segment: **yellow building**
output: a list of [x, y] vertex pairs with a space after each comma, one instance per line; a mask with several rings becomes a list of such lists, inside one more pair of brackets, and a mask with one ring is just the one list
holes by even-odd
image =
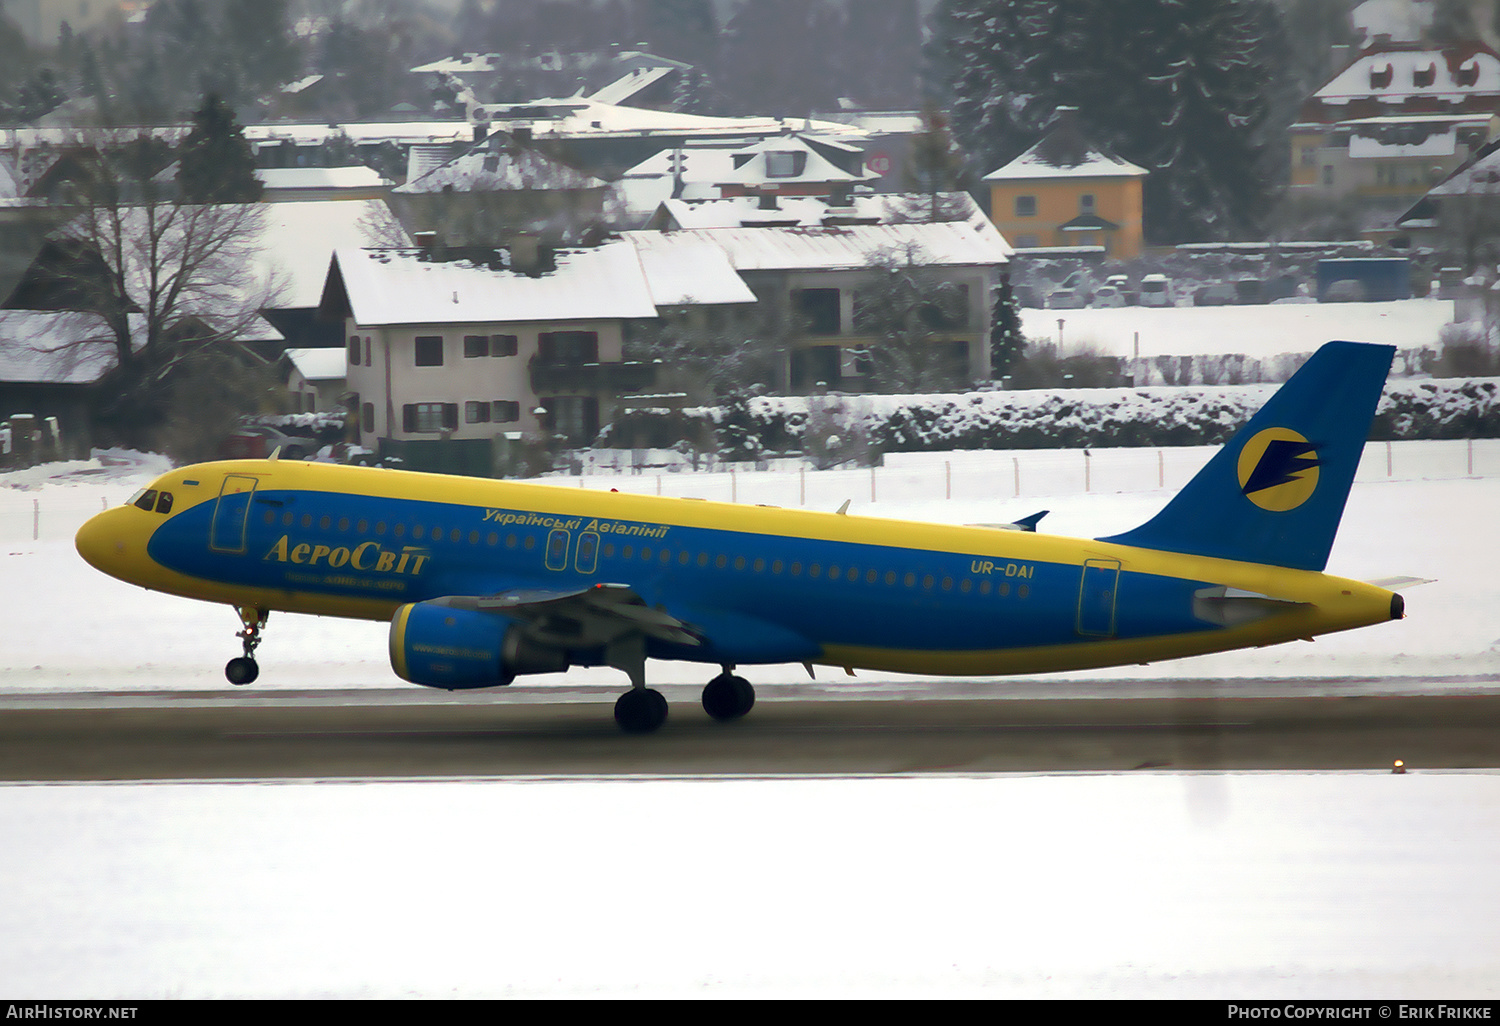
[[1048, 134], [1029, 150], [983, 179], [990, 184], [990, 219], [1014, 248], [1101, 247], [1110, 259], [1130, 259], [1140, 255], [1143, 245], [1143, 180], [1148, 171], [1118, 157], [1091, 146], [1081, 137], [1073, 108], [1059, 108], [1058, 117]]

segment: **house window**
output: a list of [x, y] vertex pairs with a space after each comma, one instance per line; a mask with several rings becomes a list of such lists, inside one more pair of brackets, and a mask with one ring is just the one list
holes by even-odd
[[1079, 198], [1079, 210], [1081, 214], [1093, 214], [1096, 210], [1096, 198], [1094, 194], [1081, 194]]
[[412, 433], [435, 432], [457, 429], [457, 404], [433, 403], [418, 403], [403, 405], [403, 430]]
[[545, 430], [562, 435], [573, 445], [585, 445], [592, 441], [599, 431], [598, 401], [592, 397], [561, 396], [542, 398], [542, 406], [547, 411], [543, 426]]
[[835, 288], [793, 290], [792, 296], [795, 309], [801, 314], [805, 331], [812, 335], [835, 335], [841, 332], [841, 315], [839, 290]]
[[415, 341], [415, 366], [443, 366], [443, 336], [416, 336]]
[[1332, 186], [1334, 183], [1334, 169], [1332, 165], [1325, 165], [1323, 169], [1323, 184], [1326, 186]]
[[1015, 217], [1033, 217], [1037, 215], [1037, 198], [1033, 195], [1024, 195], [1015, 197], [1014, 205]]
[[796, 177], [802, 174], [805, 168], [806, 160], [806, 153], [798, 151], [776, 151], [766, 153], [766, 173], [768, 178], [787, 178]]
[[347, 359], [349, 365], [358, 365], [360, 361], [361, 344], [361, 340], [359, 336], [349, 336]]
[[515, 401], [493, 401], [492, 405], [491, 420], [497, 423], [513, 423], [520, 419], [519, 403]]
[[489, 356], [490, 342], [489, 335], [465, 335], [463, 342], [465, 358], [485, 357]]
[[560, 365], [574, 365], [598, 362], [598, 344], [596, 332], [576, 331], [541, 333], [538, 344], [540, 361], [545, 364]]
[[502, 357], [518, 355], [518, 336], [511, 334], [491, 336], [490, 345], [490, 355], [494, 357]]
[[372, 337], [366, 336], [363, 341], [364, 359], [364, 366], [372, 366]]
[[966, 330], [969, 326], [969, 288], [966, 284], [942, 288], [941, 298], [920, 308], [919, 317], [922, 323], [931, 330], [940, 331]]
[[490, 403], [486, 401], [467, 401], [465, 405], [465, 422], [469, 424], [487, 423], [491, 421]]
[[1306, 146], [1301, 148], [1301, 166], [1311, 168], [1316, 166], [1317, 147], [1313, 146]]
[[1040, 240], [1038, 236], [1034, 234], [1021, 234], [1016, 237], [1014, 245], [1018, 248], [1033, 248], [1040, 246]]
[[362, 431], [366, 433], [374, 433], [374, 407], [373, 403], [363, 403], [361, 409], [361, 421]]

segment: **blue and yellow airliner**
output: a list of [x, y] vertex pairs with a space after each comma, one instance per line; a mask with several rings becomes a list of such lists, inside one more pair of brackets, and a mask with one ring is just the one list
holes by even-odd
[[735, 667], [788, 662], [924, 674], [989, 675], [1058, 671], [1152, 661], [1295, 640], [1401, 618], [1404, 601], [1385, 587], [1322, 574], [1394, 349], [1337, 341], [1321, 348], [1152, 520], [1124, 534], [1092, 540], [1036, 534], [1033, 524], [963, 527], [397, 471], [266, 459], [197, 464], [166, 473], [124, 505], [94, 516], [77, 534], [77, 549], [96, 569], [141, 587], [233, 606], [241, 615], [243, 652], [225, 667], [231, 683], [249, 683], [259, 673], [254, 653], [271, 610], [390, 621], [389, 656], [396, 675], [412, 683], [451, 690], [506, 685], [519, 676], [601, 664], [624, 671], [632, 684], [614, 709], [623, 730], [648, 733], [666, 721], [667, 703], [645, 680], [646, 658], [690, 660], [722, 668], [703, 690], [702, 705], [715, 719], [734, 719], [751, 710], [755, 691]]

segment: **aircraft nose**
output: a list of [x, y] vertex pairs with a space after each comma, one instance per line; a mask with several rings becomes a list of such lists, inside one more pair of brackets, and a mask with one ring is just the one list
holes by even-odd
[[129, 550], [130, 542], [121, 517], [129, 515], [125, 508], [113, 508], [94, 515], [79, 529], [75, 537], [75, 547], [84, 560], [97, 569], [112, 576], [119, 576], [118, 568]]

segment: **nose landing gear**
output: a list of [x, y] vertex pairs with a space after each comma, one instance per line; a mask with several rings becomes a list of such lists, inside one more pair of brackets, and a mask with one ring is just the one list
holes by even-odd
[[267, 622], [269, 610], [246, 607], [239, 607], [237, 611], [241, 617], [243, 629], [235, 635], [243, 641], [243, 656], [232, 659], [225, 665], [225, 675], [230, 684], [237, 685], [248, 685], [258, 677], [259, 670], [258, 665], [253, 656], [254, 651], [261, 641], [260, 635]]

